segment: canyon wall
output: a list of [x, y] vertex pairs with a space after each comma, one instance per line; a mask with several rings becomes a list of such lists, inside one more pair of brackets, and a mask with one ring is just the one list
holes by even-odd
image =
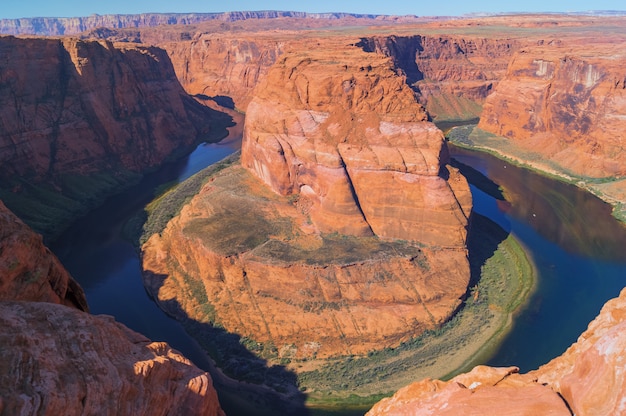
[[445, 247], [465, 247], [465, 227], [471, 206], [467, 184], [454, 169], [445, 166], [448, 157], [442, 134], [433, 124], [426, 122], [427, 116], [403, 77], [397, 76], [389, 59], [375, 59], [357, 49], [335, 46], [342, 59], [335, 63], [326, 51], [297, 53], [284, 57], [274, 66], [263, 84], [255, 90], [255, 97], [248, 107], [242, 150], [242, 164], [280, 195], [298, 194], [302, 205], [306, 205], [312, 221], [319, 231], [404, 239]]
[[256, 37], [248, 33], [242, 36], [234, 36], [228, 33], [197, 33], [189, 41], [162, 41], [153, 37], [158, 33], [142, 32], [142, 40], [155, 42], [167, 50], [179, 80], [189, 94], [211, 97], [223, 106], [236, 108], [245, 112], [248, 104], [251, 100], [254, 88], [266, 76], [269, 69], [283, 52], [288, 41], [281, 36], [261, 34]]
[[616, 415], [624, 413], [624, 398], [626, 394], [626, 380], [624, 372], [624, 352], [626, 345], [626, 290], [622, 290], [620, 296], [607, 302], [596, 319], [590, 323], [589, 327], [565, 353], [536, 370], [520, 375], [516, 367], [504, 368], [476, 367], [471, 372], [459, 375], [447, 382], [427, 379], [410, 385], [400, 390], [392, 397], [381, 401], [368, 412], [369, 416], [390, 414], [399, 415], [454, 415], [458, 414], [485, 415], [521, 415], [525, 414], [576, 415]]
[[0, 414], [58, 414], [71, 415], [94, 414], [112, 415], [125, 414], [178, 414], [223, 415], [209, 375], [192, 365], [187, 359], [163, 342], [153, 342], [114, 321], [112, 317], [90, 315], [82, 288], [72, 278], [52, 253], [43, 245], [41, 236], [32, 231], [0, 202], [0, 316], [2, 360], [0, 364]]
[[[125, 44], [116, 46], [106, 41], [85, 41], [73, 39], [24, 39], [0, 37], [0, 50], [5, 59], [0, 65], [0, 178], [3, 182], [1, 196], [5, 203], [24, 220], [47, 235], [60, 223], [67, 223], [76, 215], [90, 207], [98, 197], [114, 191], [145, 171], [157, 167], [175, 152], [182, 152], [211, 131], [210, 123], [218, 119], [215, 112], [199, 104], [186, 94], [178, 81], [165, 51], [152, 47], [133, 46]], [[50, 226], [41, 217], [54, 217]], [[49, 209], [37, 206], [44, 201]]]
[[391, 35], [363, 38], [359, 44], [365, 51], [379, 53], [392, 58], [396, 66], [406, 74], [408, 83], [415, 89], [421, 102], [436, 121], [449, 120], [465, 120], [479, 117], [485, 99], [503, 76], [512, 55], [519, 46], [519, 40], [503, 38], [488, 38], [476, 36], [432, 35], [404, 36]]
[[531, 164], [544, 159], [573, 175], [596, 178], [613, 178], [626, 176], [626, 145], [623, 134], [626, 127], [626, 82], [623, 71], [624, 55], [619, 41], [613, 42], [610, 37], [606, 39], [586, 39], [582, 51], [574, 41], [541, 42], [534, 46], [524, 48], [517, 52], [511, 62], [504, 78], [486, 101], [478, 128], [503, 137], [502, 141], [520, 149]]
[[[409, 36], [386, 35], [362, 38], [357, 44], [366, 51], [378, 53], [392, 58], [395, 66], [404, 72], [408, 83], [418, 94], [418, 100], [435, 120], [464, 120], [478, 117], [485, 99], [504, 75], [509, 60], [520, 43], [513, 39], [499, 39], [471, 37], [421, 35]], [[159, 45], [168, 51], [179, 79], [189, 93], [231, 98], [238, 109], [245, 111], [251, 99], [254, 87], [264, 79], [269, 69], [286, 49], [299, 47], [300, 43], [288, 34], [262, 32], [258, 33], [245, 32], [235, 35], [223, 31], [190, 33], [191, 40], [170, 39], [175, 35], [165, 31], [145, 30], [137, 34], [128, 34], [128, 38]], [[121, 39], [125, 38], [122, 32], [112, 36]], [[309, 41], [314, 44], [319, 42], [312, 36]]]
[[431, 123], [402, 76], [398, 76], [389, 58], [363, 52], [348, 39], [323, 40], [317, 49], [294, 48], [284, 53], [256, 88], [247, 111], [242, 148], [241, 167], [231, 167], [211, 179], [161, 234], [152, 235], [142, 249], [146, 286], [163, 307], [177, 317], [215, 323], [245, 338], [274, 346], [280, 358], [322, 358], [366, 352], [391, 346], [442, 324], [457, 310], [468, 286], [469, 272], [465, 242], [471, 197], [467, 183], [457, 171], [446, 164], [448, 157], [442, 133]]

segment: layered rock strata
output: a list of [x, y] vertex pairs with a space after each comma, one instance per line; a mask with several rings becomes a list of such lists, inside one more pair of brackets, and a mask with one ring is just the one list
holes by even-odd
[[397, 392], [392, 398], [384, 399], [373, 407], [367, 414], [371, 416], [387, 414], [402, 415], [451, 415], [463, 413], [472, 415], [529, 414], [572, 415], [615, 415], [624, 413], [623, 399], [626, 394], [626, 380], [624, 372], [624, 355], [626, 339], [624, 330], [626, 325], [626, 289], [618, 297], [606, 303], [599, 315], [573, 345], [563, 354], [537, 370], [520, 375], [517, 368], [494, 368], [479, 366], [467, 374], [462, 374], [447, 382], [427, 379], [410, 385]]
[[4, 178], [13, 175], [38, 179], [66, 174], [77, 174], [119, 168], [141, 171], [158, 165], [177, 148], [193, 143], [200, 134], [209, 132], [208, 122], [200, 119], [211, 113], [185, 94], [178, 81], [165, 51], [156, 48], [77, 40], [23, 39], [3, 36], [0, 40], [0, 50], [7, 59], [1, 64], [0, 93], [2, 132], [0, 136], [0, 160], [2, 164], [0, 175]]
[[574, 41], [541, 42], [537, 45], [519, 50], [511, 61], [505, 77], [486, 101], [479, 125], [481, 129], [503, 137], [528, 155], [530, 164], [543, 158], [574, 175], [597, 178], [626, 176], [626, 145], [623, 132], [626, 128], [626, 86], [622, 67], [626, 57], [621, 48], [622, 42], [609, 39], [585, 39], [585, 50], [579, 50]]
[[315, 20], [330, 22], [342, 20], [355, 24], [372, 24], [389, 22], [418, 20], [416, 16], [397, 16], [344, 13], [339, 12], [331, 13], [312, 13], [289, 11], [278, 11], [267, 10], [263, 11], [236, 11], [220, 13], [158, 13], [94, 15], [83, 17], [44, 17], [32, 18], [0, 19], [0, 33], [15, 35], [27, 34], [48, 36], [67, 35], [74, 35], [86, 31], [99, 28], [138, 28], [168, 25], [190, 25], [208, 21], [231, 22], [236, 22], [248, 20], [300, 19]]
[[95, 316], [63, 306], [39, 302], [0, 302], [0, 323], [3, 329], [0, 334], [3, 356], [0, 366], [0, 412], [7, 414], [57, 414], [72, 415], [95, 414], [108, 415], [131, 414], [169, 415], [223, 415], [210, 376], [190, 363], [186, 358], [163, 342], [154, 342], [116, 322], [109, 316]]
[[[241, 36], [219, 33], [196, 33], [191, 40], [156, 42], [168, 52], [179, 80], [189, 94], [209, 97], [215, 99], [218, 103], [245, 111], [257, 84], [263, 80], [270, 68], [284, 51], [286, 44], [294, 39], [285, 40], [284, 36], [262, 34]], [[143, 34], [144, 39], [157, 34]]]
[[0, 66], [0, 193], [6, 204], [24, 220], [48, 236], [71, 221], [72, 217], [90, 208], [98, 199], [124, 185], [146, 170], [157, 167], [175, 152], [182, 152], [210, 131], [215, 112], [199, 104], [185, 93], [177, 79], [167, 55], [162, 49], [129, 45], [115, 45], [106, 41], [85, 41], [74, 39], [24, 39], [0, 37], [0, 53], [6, 58]]
[[83, 291], [54, 256], [42, 243], [42, 239], [0, 203], [0, 329], [0, 344], [2, 352], [0, 367], [0, 414], [57, 414], [72, 415], [95, 414], [111, 415], [126, 414], [174, 414], [223, 415], [209, 375], [191, 364], [187, 359], [162, 342], [154, 342], [114, 321], [112, 317], [91, 315], [85, 312], [88, 308]]
[[359, 236], [374, 235], [385, 238], [405, 239], [445, 247], [463, 248], [465, 243], [465, 228], [471, 205], [471, 198], [465, 181], [456, 170], [446, 166], [448, 155], [441, 133], [433, 124], [426, 122], [427, 116], [403, 78], [396, 75], [389, 59], [372, 59], [366, 54], [355, 49], [343, 48], [344, 62], [334, 62], [323, 53], [294, 54], [284, 58], [274, 66], [265, 83], [255, 90], [255, 97], [248, 108], [242, 150], [242, 165], [249, 169], [275, 192], [282, 195], [299, 195], [299, 203], [306, 206], [314, 226], [321, 232], [336, 232]]
[[477, 36], [467, 37], [445, 35], [395, 36], [364, 37], [359, 44], [365, 51], [383, 54], [392, 58], [397, 67], [402, 69], [407, 77], [407, 82], [417, 91], [420, 102], [427, 108], [430, 115], [438, 121], [445, 120], [465, 120], [479, 117], [485, 99], [504, 75], [510, 58], [520, 45], [519, 40], [511, 39], [486, 38]]
[[[241, 165], [224, 171], [206, 185], [160, 235], [154, 234], [143, 247], [143, 262], [148, 289], [166, 309], [180, 317], [213, 322], [248, 339], [274, 346], [279, 357], [307, 358], [357, 354], [397, 344], [445, 322], [457, 309], [468, 285], [469, 271], [465, 246], [467, 218], [471, 208], [471, 196], [465, 179], [447, 164], [447, 153], [441, 132], [430, 123], [404, 78], [398, 76], [390, 59], [381, 56], [377, 58], [343, 42], [326, 42], [320, 51], [290, 52], [280, 58], [257, 89], [247, 110]], [[327, 49], [332, 47], [340, 60], [329, 59]]]

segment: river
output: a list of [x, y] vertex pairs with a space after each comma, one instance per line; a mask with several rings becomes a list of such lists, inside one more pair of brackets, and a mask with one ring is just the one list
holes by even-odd
[[[452, 148], [452, 156], [461, 163], [474, 169], [489, 178], [503, 189], [507, 200], [497, 200], [472, 184], [475, 211], [490, 218], [508, 231], [513, 232], [525, 246], [536, 265], [538, 274], [537, 289], [526, 306], [516, 317], [513, 329], [488, 365], [517, 365], [524, 371], [535, 368], [563, 352], [582, 332], [607, 300], [618, 295], [626, 283], [626, 227], [614, 220], [607, 205], [589, 194], [578, 189], [507, 164], [489, 155]], [[77, 221], [51, 248], [84, 289], [92, 313], [113, 315], [120, 322], [154, 340], [166, 341], [204, 369], [208, 369], [210, 365], [203, 351], [178, 323], [164, 314], [148, 296], [142, 285], [140, 259], [135, 247], [124, 238], [124, 226], [154, 198], [156, 189], [164, 183], [183, 180], [204, 167], [216, 162], [236, 150], [241, 143], [239, 130], [226, 143], [201, 145], [186, 159], [147, 176], [141, 184], [108, 200], [103, 206]]]

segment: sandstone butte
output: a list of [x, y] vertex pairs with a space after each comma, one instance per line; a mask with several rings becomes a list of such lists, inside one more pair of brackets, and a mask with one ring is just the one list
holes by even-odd
[[465, 245], [467, 218], [471, 209], [471, 197], [466, 180], [447, 164], [448, 156], [442, 133], [431, 123], [403, 77], [398, 75], [390, 58], [365, 52], [349, 39], [319, 41], [318, 47], [285, 52], [257, 87], [247, 110], [240, 166], [226, 170], [209, 182], [160, 235], [154, 234], [142, 248], [146, 287], [164, 307], [177, 302], [181, 309], [172, 313], [202, 321], [211, 321], [246, 338], [275, 346], [280, 357], [317, 358], [363, 353], [393, 345], [442, 324], [456, 311], [467, 289], [469, 270]]
[[43, 245], [41, 236], [32, 231], [0, 202], [0, 329], [0, 343], [2, 354], [0, 365], [0, 414], [15, 414], [79, 415], [88, 414], [110, 415], [129, 414], [145, 414], [156, 415], [175, 414], [223, 415], [209, 375], [191, 364], [186, 358], [163, 342], [154, 342], [116, 322], [109, 316], [95, 316], [86, 312], [87, 304], [83, 291], [49, 250]]
[[446, 382], [428, 379], [410, 385], [398, 391], [395, 395], [376, 404], [366, 415], [370, 416], [391, 414], [420, 416], [433, 415], [580, 415], [623, 415], [626, 411], [626, 392], [625, 363], [626, 339], [624, 335], [626, 328], [626, 288], [618, 297], [607, 302], [598, 316], [590, 324], [588, 328], [566, 352], [538, 369], [521, 375], [516, 367], [496, 368], [477, 366], [471, 372], [459, 375]]
[[[161, 48], [68, 38], [58, 39], [18, 38], [4, 35], [0, 40], [0, 53], [6, 58], [0, 65], [0, 190], [4, 203], [25, 221], [48, 236], [69, 223], [77, 214], [93, 208], [94, 200], [116, 191], [132, 177], [159, 166], [175, 152], [180, 152], [215, 130], [210, 124], [216, 120], [215, 112], [189, 97], [179, 83], [167, 54]], [[45, 226], [46, 218], [62, 223], [59, 227]], [[43, 205], [38, 211], [36, 204]]]

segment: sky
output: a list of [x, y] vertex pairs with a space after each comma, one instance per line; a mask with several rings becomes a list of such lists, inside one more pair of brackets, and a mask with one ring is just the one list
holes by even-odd
[[526, 0], [518, 2], [510, 2], [499, 0], [448, 0], [420, 1], [398, 0], [279, 0], [110, 0], [95, 1], [75, 0], [0, 0], [0, 18], [41, 17], [64, 17], [87, 16], [93, 14], [129, 14], [155, 12], [159, 13], [172, 12], [180, 13], [195, 12], [214, 12], [256, 10], [302, 11], [315, 13], [322, 12], [343, 12], [373, 14], [433, 16], [454, 16], [477, 12], [570, 12], [596, 10], [626, 10], [626, 3], [622, 0]]

